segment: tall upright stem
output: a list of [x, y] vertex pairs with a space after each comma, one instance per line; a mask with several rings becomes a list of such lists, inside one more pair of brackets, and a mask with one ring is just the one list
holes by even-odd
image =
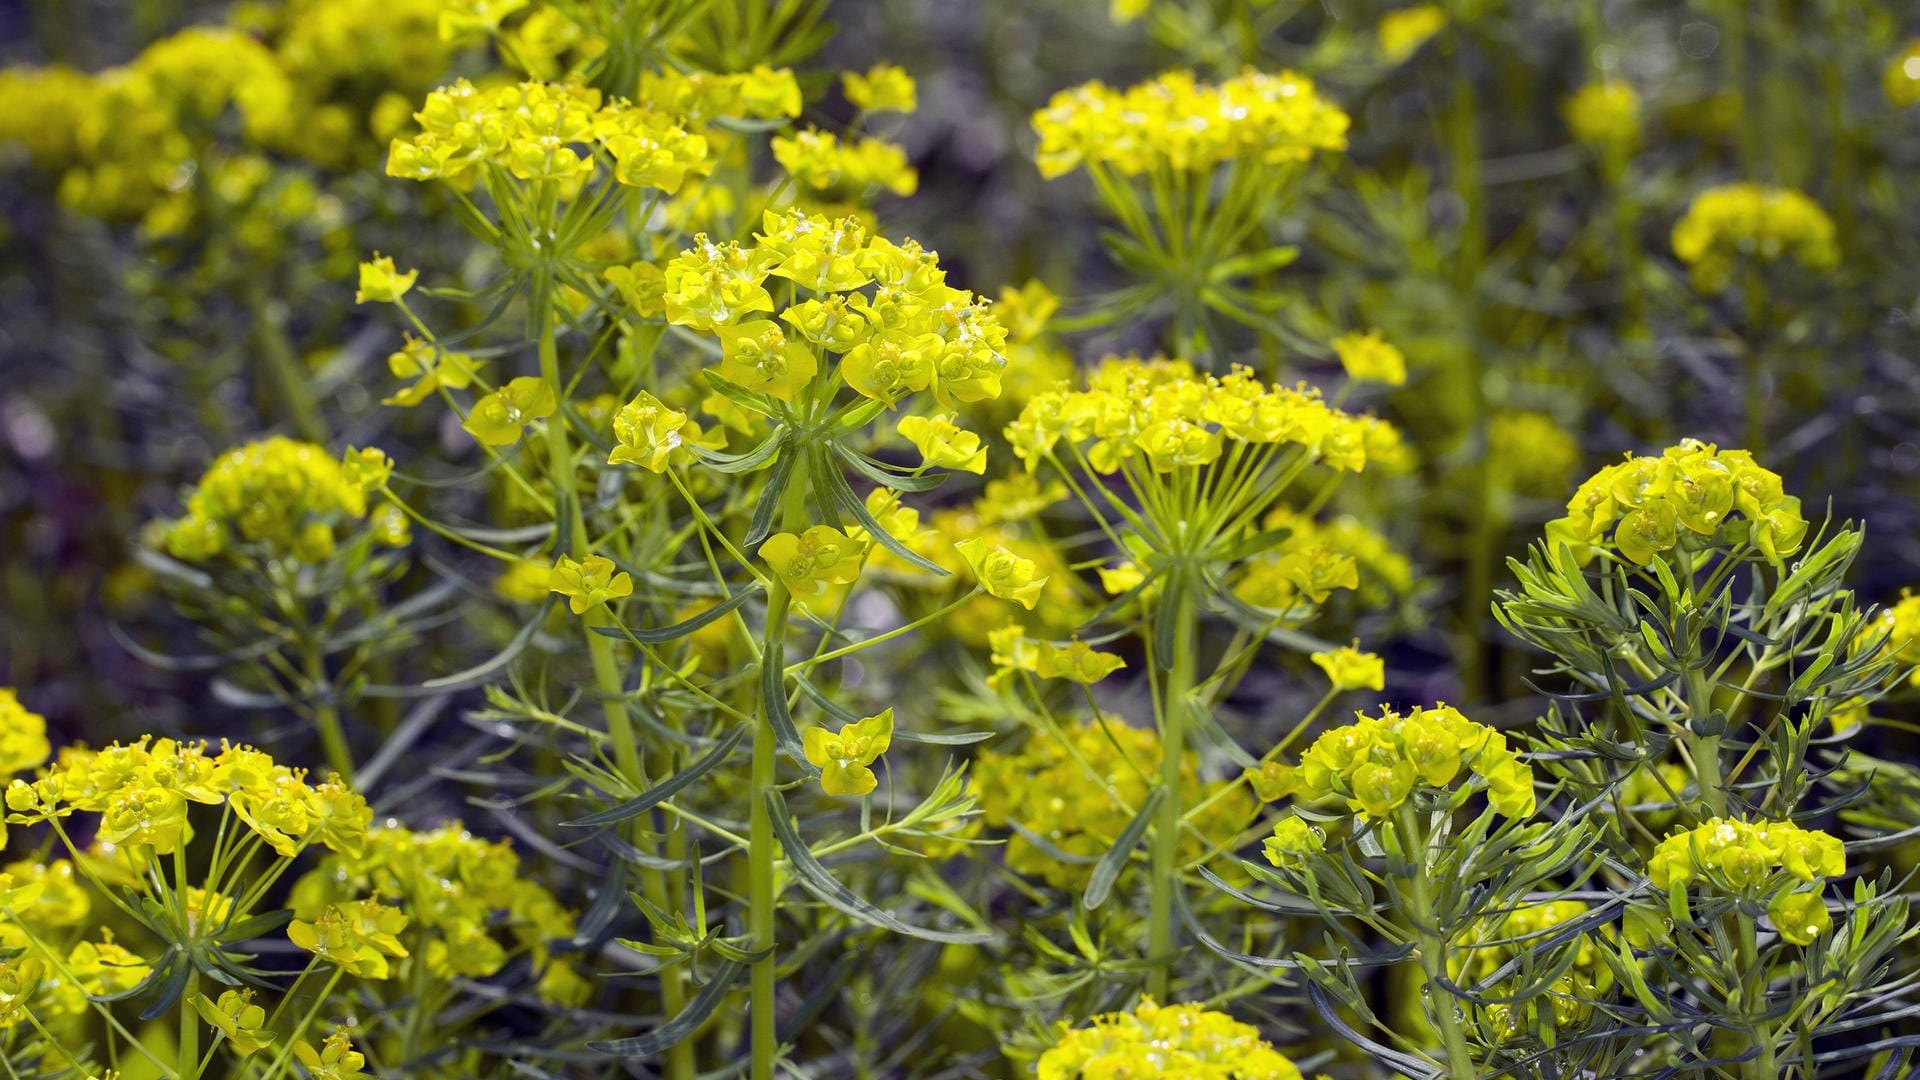
[[[770, 718], [763, 711], [753, 733], [750, 806], [748, 916], [749, 948], [761, 955], [752, 966], [750, 982], [750, 1080], [773, 1080], [778, 1041], [776, 1018], [777, 960], [775, 953], [777, 904], [775, 866], [779, 853], [766, 796], [777, 786], [777, 738]], [[791, 597], [783, 578], [775, 574], [768, 589], [767, 612], [760, 662], [763, 681], [766, 677], [765, 665], [775, 665], [784, 673], [786, 636]], [[804, 489], [797, 483], [789, 486], [784, 496], [782, 529], [792, 530], [804, 522]], [[776, 692], [785, 693], [783, 681]]]
[[1149, 950], [1153, 963], [1148, 982], [1149, 993], [1162, 1000], [1166, 1000], [1174, 961], [1175, 939], [1173, 896], [1178, 884], [1182, 807], [1181, 772], [1195, 676], [1197, 641], [1193, 604], [1188, 589], [1175, 589], [1173, 652], [1161, 702], [1161, 758], [1158, 783], [1161, 795], [1154, 826], [1151, 862]]
[[[625, 700], [624, 687], [612, 640], [593, 629], [611, 622], [604, 606], [596, 606], [581, 620], [594, 680], [618, 770], [635, 791], [648, 787], [648, 774]], [[556, 413], [546, 424], [549, 477], [554, 489], [556, 525], [566, 522], [569, 556], [578, 559], [589, 553], [589, 538], [576, 487], [575, 463], [563, 415]], [[551, 309], [538, 303], [540, 375], [560, 400], [567, 384], [561, 378]], [[670, 1017], [680, 1014], [686, 999], [683, 967], [674, 965], [659, 972], [662, 1010]], [[691, 1080], [696, 1075], [692, 1040], [683, 1039], [668, 1050], [668, 1076], [675, 1080]], [[643, 867], [639, 873], [642, 894], [661, 911], [672, 910], [663, 870]], [[634, 843], [651, 854], [655, 847], [642, 824], [636, 824]]]
[[313, 718], [330, 769], [349, 785], [353, 784], [355, 769], [350, 746], [344, 734], [343, 726], [326, 672], [324, 650], [318, 643], [309, 643], [304, 651], [303, 663], [309, 691], [313, 698]]
[[1401, 807], [1393, 819], [1414, 868], [1407, 913], [1418, 941], [1417, 956], [1435, 1024], [1441, 1037], [1444, 1056], [1444, 1075], [1455, 1080], [1475, 1080], [1476, 1074], [1470, 1047], [1455, 1004], [1456, 996], [1446, 986], [1446, 940], [1437, 924], [1428, 869], [1425, 832], [1419, 828], [1416, 813], [1410, 804]]
[[1479, 340], [1478, 281], [1485, 258], [1487, 241], [1478, 112], [1478, 96], [1464, 32], [1455, 30], [1450, 46], [1455, 65], [1454, 94], [1446, 124], [1452, 185], [1461, 205], [1455, 284], [1463, 312], [1464, 353], [1458, 364], [1467, 411], [1465, 436], [1472, 451], [1470, 514], [1459, 617], [1466, 645], [1460, 666], [1464, 697], [1476, 702], [1486, 697], [1488, 659], [1485, 655], [1485, 630], [1489, 617], [1494, 566], [1501, 538], [1494, 507], [1494, 473], [1489, 460], [1489, 410], [1486, 395], [1486, 364]]

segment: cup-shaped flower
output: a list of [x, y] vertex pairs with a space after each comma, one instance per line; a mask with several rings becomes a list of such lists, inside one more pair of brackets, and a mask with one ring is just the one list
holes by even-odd
[[506, 446], [518, 442], [526, 425], [554, 414], [558, 406], [554, 388], [540, 377], [525, 376], [514, 379], [476, 403], [461, 426], [478, 441], [489, 446]]
[[600, 555], [588, 555], [583, 561], [561, 556], [551, 569], [549, 591], [569, 598], [569, 609], [576, 615], [583, 614], [597, 605], [631, 595], [633, 589], [630, 575], [623, 571], [617, 572], [612, 560]]
[[858, 579], [866, 546], [835, 527], [821, 525], [810, 527], [801, 533], [778, 533], [768, 538], [759, 550], [760, 557], [779, 575], [791, 594], [797, 597], [819, 596], [831, 586], [848, 584]]
[[369, 899], [355, 904], [329, 905], [312, 921], [295, 919], [288, 926], [288, 938], [296, 945], [349, 974], [375, 980], [388, 978], [390, 974], [389, 958], [404, 958], [409, 954], [396, 937], [410, 921], [399, 909]]
[[748, 389], [790, 402], [811, 382], [818, 370], [818, 362], [812, 350], [804, 341], [790, 340], [775, 321], [768, 319], [754, 319], [735, 324], [720, 326], [715, 331], [721, 339], [723, 358], [717, 372], [722, 378]]
[[418, 270], [398, 272], [392, 258], [376, 255], [373, 259], [360, 264], [358, 286], [355, 298], [355, 303], [395, 303], [413, 286], [418, 277]]
[[225, 990], [216, 1001], [203, 994], [196, 995], [191, 1002], [201, 1018], [225, 1036], [227, 1046], [240, 1057], [245, 1057], [273, 1044], [276, 1035], [267, 1025], [266, 1010], [253, 1002], [253, 990]]
[[1401, 386], [1406, 382], [1407, 374], [1405, 357], [1398, 348], [1384, 340], [1378, 330], [1362, 334], [1347, 334], [1336, 338], [1330, 343], [1349, 378], [1358, 381], [1370, 381], [1392, 386]]
[[1003, 545], [989, 547], [983, 539], [976, 537], [956, 543], [955, 548], [962, 556], [984, 590], [991, 595], [1018, 603], [1031, 611], [1050, 577], [1040, 574], [1034, 561], [1017, 555]]
[[699, 428], [684, 412], [668, 407], [650, 393], [643, 391], [620, 409], [612, 424], [617, 442], [609, 456], [609, 464], [633, 464], [660, 474], [700, 436]]
[[1265, 857], [1275, 867], [1297, 871], [1304, 871], [1308, 857], [1325, 850], [1324, 832], [1295, 815], [1289, 814], [1275, 824], [1271, 835], [1263, 843]]
[[1328, 676], [1333, 690], [1342, 692], [1365, 689], [1379, 691], [1384, 690], [1384, 661], [1378, 655], [1358, 649], [1356, 645], [1311, 654], [1310, 660]]
[[1832, 926], [1832, 918], [1820, 890], [1816, 887], [1813, 891], [1796, 891], [1791, 888], [1783, 888], [1769, 903], [1768, 916], [1783, 940], [1799, 946], [1808, 946]]
[[980, 474], [985, 473], [987, 452], [978, 435], [959, 426], [950, 413], [930, 417], [906, 416], [899, 421], [896, 429], [918, 449], [927, 465], [954, 469]]
[[839, 796], [864, 796], [877, 787], [877, 777], [870, 767], [889, 748], [894, 726], [893, 709], [889, 708], [879, 714], [847, 724], [836, 734], [819, 727], [811, 728], [802, 735], [805, 758], [821, 771], [821, 784], [827, 794]]

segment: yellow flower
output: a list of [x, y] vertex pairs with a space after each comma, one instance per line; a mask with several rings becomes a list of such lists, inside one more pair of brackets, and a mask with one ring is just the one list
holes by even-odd
[[1016, 602], [1029, 610], [1033, 608], [1048, 580], [1049, 575], [1040, 575], [1033, 560], [1018, 556], [1004, 546], [996, 545], [989, 549], [981, 538], [976, 537], [954, 544], [955, 548], [962, 556], [984, 590], [991, 595]]
[[1342, 692], [1365, 689], [1380, 691], [1384, 689], [1384, 663], [1381, 657], [1358, 649], [1357, 645], [1312, 654], [1310, 660], [1327, 674], [1334, 690]]
[[1262, 1038], [1256, 1028], [1198, 1004], [1161, 1006], [1146, 998], [1133, 1011], [1095, 1016], [1087, 1026], [1075, 1029], [1061, 1023], [1055, 1044], [1041, 1055], [1037, 1064], [1038, 1080], [1127, 1080], [1134, 1077], [1209, 1077], [1272, 1080], [1303, 1080], [1297, 1067]]
[[1822, 272], [1836, 268], [1840, 258], [1833, 221], [1818, 204], [1800, 191], [1749, 183], [1734, 183], [1708, 189], [1698, 194], [1672, 232], [1671, 241], [1676, 257], [1689, 266], [1694, 286], [1703, 293], [1716, 293], [1727, 286], [1740, 259], [1771, 263], [1790, 258], [1810, 270]]
[[1264, 857], [1275, 867], [1297, 871], [1305, 870], [1307, 857], [1325, 850], [1324, 832], [1297, 816], [1290, 814], [1274, 824], [1272, 835], [1263, 842]]
[[397, 378], [414, 380], [411, 384], [383, 400], [383, 404], [409, 408], [417, 405], [442, 388], [465, 389], [471, 385], [482, 364], [468, 354], [444, 349], [436, 344], [408, 336], [405, 340], [401, 349], [390, 354], [388, 358], [389, 371]]
[[[363, 1071], [365, 1064], [364, 1055], [352, 1049], [348, 1033], [342, 1029], [328, 1036], [318, 1051], [305, 1041], [294, 1045], [294, 1056], [302, 1063], [312, 1080], [371, 1080], [371, 1075]], [[513, 0], [513, 6], [517, 6], [524, 0]]]
[[1419, 707], [1406, 714], [1385, 708], [1377, 718], [1357, 714], [1353, 724], [1327, 731], [1303, 754], [1297, 775], [1299, 797], [1310, 801], [1333, 797], [1344, 798], [1350, 809], [1374, 818], [1386, 816], [1405, 802], [1417, 786], [1446, 790], [1459, 780], [1463, 770], [1483, 783], [1492, 809], [1506, 817], [1526, 817], [1535, 809], [1531, 769], [1512, 752], [1501, 733], [1470, 720], [1450, 706]]
[[600, 555], [589, 555], [583, 560], [577, 561], [565, 555], [557, 559], [550, 572], [549, 591], [569, 598], [569, 607], [573, 614], [580, 615], [600, 604], [632, 595], [633, 587], [630, 575], [623, 571], [617, 572], [612, 560]]
[[791, 402], [812, 380], [818, 369], [818, 362], [811, 348], [803, 341], [789, 340], [776, 322], [766, 319], [755, 319], [732, 325], [718, 327], [716, 331], [722, 342], [723, 358], [717, 373], [722, 377], [749, 390], [764, 392], [783, 401]]
[[499, 595], [512, 602], [522, 604], [537, 603], [550, 593], [553, 567], [548, 563], [532, 560], [520, 560], [511, 564], [496, 579], [494, 588]]
[[1127, 666], [1122, 658], [1114, 654], [1096, 650], [1086, 642], [1074, 641], [1064, 645], [1044, 641], [1039, 643], [1034, 659], [1034, 673], [1043, 678], [1063, 678], [1073, 682], [1090, 685]]
[[1444, 8], [1437, 4], [1420, 4], [1383, 15], [1376, 29], [1381, 52], [1390, 63], [1399, 63], [1418, 51], [1424, 44], [1447, 26], [1448, 18]]
[[918, 449], [927, 465], [950, 468], [980, 474], [985, 473], [987, 452], [978, 435], [957, 425], [951, 413], [931, 417], [905, 416], [899, 422], [896, 429]]
[[1399, 349], [1384, 340], [1377, 330], [1362, 334], [1349, 334], [1334, 338], [1331, 344], [1349, 378], [1359, 381], [1371, 381], [1393, 386], [1403, 386], [1407, 377], [1405, 358]]
[[515, 378], [499, 389], [477, 402], [462, 425], [477, 441], [490, 446], [506, 446], [518, 442], [526, 425], [554, 414], [558, 407], [557, 397], [552, 387], [540, 377], [525, 376]]
[[29, 1006], [45, 977], [46, 967], [43, 961], [20, 956], [0, 962], [0, 1023], [0, 1027], [12, 1027], [14, 1015]]
[[889, 708], [881, 713], [846, 725], [836, 734], [830, 734], [823, 728], [810, 728], [803, 734], [803, 748], [807, 760], [822, 771], [821, 782], [827, 794], [841, 796], [862, 796], [871, 792], [877, 787], [877, 778], [870, 766], [889, 748], [894, 726], [893, 710]]
[[369, 979], [387, 979], [390, 974], [389, 958], [404, 958], [410, 954], [396, 937], [409, 923], [408, 917], [398, 909], [370, 899], [355, 904], [329, 905], [312, 921], [295, 918], [288, 926], [288, 937], [297, 946], [350, 974]]
[[884, 64], [877, 64], [864, 73], [846, 72], [841, 75], [842, 86], [848, 101], [861, 111], [870, 113], [892, 111], [911, 114], [918, 106], [915, 80], [900, 66]]
[[1577, 141], [1610, 152], [1630, 152], [1640, 141], [1640, 100], [1630, 84], [1619, 80], [1609, 80], [1585, 85], [1568, 100], [1565, 110], [1570, 130]]
[[633, 464], [660, 474], [700, 436], [699, 428], [684, 412], [668, 407], [650, 393], [641, 391], [619, 411], [613, 424], [617, 444], [610, 453], [609, 464]]
[[1659, 843], [1647, 863], [1648, 880], [1657, 888], [1673, 892], [1697, 880], [1724, 891], [1753, 896], [1774, 881], [1810, 883], [1845, 874], [1845, 853], [1841, 840], [1824, 832], [1802, 828], [1790, 822], [1750, 822], [1736, 819], [1714, 818], [1690, 830], [1679, 831]]
[[227, 1044], [234, 1053], [244, 1058], [274, 1043], [276, 1035], [267, 1025], [266, 1009], [253, 1003], [253, 990], [225, 990], [215, 1002], [202, 993], [192, 999], [193, 1007], [207, 1023], [225, 1035]]
[[411, 289], [418, 277], [418, 270], [397, 272], [393, 258], [376, 255], [372, 260], [359, 264], [359, 279], [355, 303], [395, 303]]
[[13, 688], [0, 687], [0, 782], [12, 775], [27, 772], [46, 761], [51, 752], [44, 718], [22, 706]]
[[1773, 898], [1768, 907], [1769, 917], [1782, 939], [1802, 947], [1810, 945], [1833, 924], [1831, 915], [1819, 890], [1801, 892], [1784, 889]]
[[860, 574], [865, 547], [838, 529], [828, 526], [812, 526], [800, 534], [781, 533], [770, 536], [760, 548], [759, 555], [779, 576], [794, 597], [808, 597], [820, 595], [830, 586], [848, 584], [856, 580]]

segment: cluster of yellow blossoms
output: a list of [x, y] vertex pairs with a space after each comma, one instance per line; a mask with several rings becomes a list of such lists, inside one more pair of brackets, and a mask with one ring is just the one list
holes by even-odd
[[1039, 1080], [1123, 1080], [1134, 1077], [1165, 1077], [1180, 1080], [1303, 1080], [1298, 1067], [1261, 1037], [1256, 1028], [1198, 1004], [1161, 1006], [1147, 998], [1133, 1010], [1095, 1016], [1086, 1027], [1072, 1028], [1063, 1022], [1056, 1043], [1042, 1054], [1037, 1064]]
[[[368, 494], [384, 486], [392, 465], [378, 450], [351, 451], [341, 460], [317, 445], [277, 436], [231, 450], [217, 458], [186, 499], [186, 516], [162, 525], [158, 541], [177, 559], [200, 562], [234, 551], [239, 545], [257, 545], [274, 557], [291, 557], [310, 562], [324, 560], [369, 513]], [[405, 518], [383, 512], [374, 520], [374, 539], [391, 546], [405, 545], [408, 535]]]
[[[1517, 971], [1487, 986], [1487, 981], [1512, 961], [1540, 947], [1562, 927], [1589, 914], [1588, 904], [1578, 900], [1557, 900], [1532, 904], [1477, 921], [1448, 958], [1449, 975], [1460, 986], [1478, 989], [1492, 997], [1510, 996], [1519, 986]], [[1507, 1002], [1484, 1005], [1489, 1028], [1508, 1040], [1539, 1029], [1549, 1018], [1553, 1029], [1566, 1029], [1583, 1023], [1592, 1015], [1593, 1004], [1614, 985], [1613, 972], [1601, 955], [1602, 938], [1612, 933], [1611, 924], [1580, 936], [1570, 943], [1574, 956], [1563, 974], [1543, 990], [1547, 1014], [1542, 1014], [1542, 998], [1531, 998], [1517, 1007]]]
[[995, 671], [988, 682], [995, 687], [1005, 685], [1018, 672], [1025, 672], [1043, 679], [1059, 678], [1086, 685], [1095, 683], [1127, 665], [1118, 655], [1098, 650], [1085, 641], [1060, 642], [1027, 636], [1026, 627], [1018, 623], [1011, 623], [987, 635]]
[[1332, 798], [1344, 799], [1351, 810], [1375, 818], [1384, 818], [1407, 801], [1417, 786], [1445, 790], [1466, 772], [1485, 782], [1488, 802], [1496, 812], [1515, 819], [1532, 814], [1535, 804], [1532, 770], [1508, 747], [1505, 737], [1494, 729], [1470, 720], [1449, 705], [1418, 707], [1405, 714], [1387, 708], [1377, 717], [1357, 715], [1354, 723], [1323, 733], [1302, 757], [1297, 773], [1297, 798], [1308, 801]]
[[[0, 686], [0, 784], [45, 762], [51, 752], [44, 718], [21, 704], [14, 689]], [[0, 847], [4, 847], [4, 827], [0, 825]]]
[[1567, 515], [1547, 524], [1549, 540], [1568, 543], [1583, 559], [1608, 542], [1630, 561], [1644, 566], [1695, 536], [1701, 544], [1750, 544], [1776, 564], [1799, 549], [1808, 529], [1798, 498], [1784, 493], [1781, 476], [1756, 464], [1748, 451], [1718, 450], [1714, 445], [1688, 439], [1656, 456], [1629, 456], [1625, 461], [1603, 468], [1581, 484], [1567, 504]]
[[1202, 84], [1192, 71], [1174, 70], [1120, 92], [1097, 81], [1059, 92], [1032, 119], [1040, 142], [1035, 156], [1042, 175], [1056, 178], [1084, 165], [1133, 177], [1151, 172], [1205, 173], [1226, 162], [1244, 161], [1251, 167], [1274, 168], [1310, 160], [1316, 153], [1345, 149], [1348, 115], [1318, 95], [1311, 80], [1291, 72], [1272, 74], [1250, 71], [1217, 84]]
[[1362, 334], [1358, 333], [1343, 335], [1332, 340], [1330, 344], [1349, 378], [1358, 381], [1378, 382], [1391, 386], [1404, 385], [1407, 377], [1406, 361], [1402, 352], [1384, 339], [1377, 330]]
[[911, 196], [918, 188], [918, 175], [901, 147], [881, 139], [866, 136], [846, 141], [832, 133], [810, 128], [791, 135], [775, 136], [770, 143], [776, 161], [797, 184], [817, 192], [845, 192], [855, 196], [872, 187], [883, 188], [898, 196]]
[[1798, 945], [1808, 945], [1831, 925], [1831, 918], [1821, 894], [1820, 881], [1845, 874], [1845, 848], [1838, 838], [1821, 831], [1804, 829], [1790, 822], [1760, 822], [1715, 818], [1689, 830], [1679, 831], [1660, 842], [1647, 864], [1648, 881], [1656, 888], [1668, 892], [1677, 906], [1683, 904], [1688, 885], [1709, 887], [1721, 893], [1752, 898], [1772, 894], [1768, 914], [1783, 939]]
[[[854, 218], [832, 219], [797, 211], [768, 211], [752, 245], [695, 236], [695, 245], [668, 262], [659, 276], [660, 305], [669, 322], [719, 337], [723, 357], [713, 373], [740, 393], [710, 397], [703, 407], [721, 417], [747, 407], [768, 416], [827, 406], [843, 383], [859, 395], [893, 408], [914, 393], [929, 391], [943, 409], [998, 396], [1006, 334], [982, 298], [947, 285], [936, 254], [910, 240], [898, 244], [874, 234]], [[624, 408], [615, 424], [616, 457], [658, 472], [690, 453], [700, 428], [650, 394], [642, 393]], [[949, 412], [924, 429], [930, 448], [936, 440], [964, 459], [978, 449], [959, 441]], [[776, 279], [811, 295], [777, 310], [768, 279]], [[646, 264], [623, 268], [632, 277], [646, 276]]]
[[150, 964], [115, 941], [110, 929], [101, 926], [94, 937], [81, 936], [94, 924], [91, 895], [68, 860], [20, 861], [0, 869], [0, 952], [13, 958], [0, 966], [0, 1033], [26, 1024], [25, 1011], [58, 1035], [85, 1018], [92, 1006], [89, 998], [124, 994], [151, 974]]
[[[973, 784], [985, 824], [995, 828], [1019, 827], [1006, 843], [1006, 865], [1015, 872], [1039, 876], [1055, 887], [1068, 888], [1082, 882], [1150, 793], [1163, 754], [1157, 733], [1113, 719], [1083, 721], [1063, 729], [1064, 741], [1050, 730], [1035, 731], [1015, 753], [987, 749], [976, 759]], [[1192, 830], [1183, 835], [1184, 858], [1199, 857], [1207, 840], [1226, 842], [1252, 817], [1253, 803], [1240, 786], [1200, 779], [1198, 755], [1185, 753], [1181, 764], [1181, 805], [1204, 808], [1191, 819]]]
[[1628, 153], [1637, 146], [1641, 137], [1641, 106], [1639, 96], [1628, 82], [1617, 80], [1608, 80], [1584, 85], [1567, 100], [1565, 112], [1570, 131], [1578, 142], [1606, 153]]
[[1701, 292], [1714, 293], [1728, 286], [1740, 258], [1772, 263], [1789, 258], [1814, 272], [1832, 270], [1840, 261], [1833, 221], [1819, 205], [1800, 191], [1749, 183], [1735, 183], [1709, 189], [1698, 194], [1673, 230], [1671, 240], [1676, 257], [1689, 266], [1693, 282]]
[[[393, 959], [407, 954], [393, 937], [404, 921], [423, 943], [419, 958], [436, 979], [483, 978], [497, 974], [510, 960], [510, 945], [529, 951], [542, 975], [541, 992], [551, 1000], [574, 1001], [587, 988], [576, 972], [551, 956], [550, 943], [574, 936], [574, 918], [545, 887], [526, 877], [518, 855], [506, 841], [485, 841], [455, 824], [419, 831], [388, 823], [365, 831], [362, 842], [350, 850], [337, 850], [295, 884], [288, 902], [305, 934], [354, 956], [366, 957], [366, 948]], [[377, 972], [385, 965], [368, 957]]]
[[712, 167], [707, 137], [688, 130], [676, 116], [618, 99], [604, 105], [600, 92], [583, 86], [533, 82], [482, 89], [463, 80], [431, 93], [415, 117], [423, 129], [415, 136], [393, 139], [387, 165], [387, 175], [416, 180], [443, 179], [456, 184], [470, 183], [482, 167], [497, 167], [524, 181], [552, 181], [569, 187], [586, 182], [605, 164], [619, 184], [676, 192], [689, 175], [700, 176]]
[[[1900, 600], [1879, 612], [1868, 634], [1863, 635], [1857, 647], [1863, 648], [1884, 639], [1884, 656], [1914, 669], [1909, 678], [1910, 684], [1920, 685], [1920, 594], [1904, 593]], [[5, 751], [0, 751], [0, 773], [4, 772]]]
[[1108, 356], [1087, 375], [1087, 389], [1075, 391], [1063, 386], [1036, 396], [1006, 430], [1007, 441], [1032, 470], [1064, 442], [1096, 472], [1111, 473], [1141, 455], [1156, 473], [1204, 467], [1222, 458], [1230, 441], [1263, 446], [1298, 445], [1328, 468], [1357, 472], [1377, 458], [1396, 463], [1407, 454], [1396, 429], [1376, 417], [1348, 414], [1330, 406], [1312, 388], [1266, 385], [1243, 367], [1222, 376], [1197, 374], [1189, 362]]
[[1449, 20], [1444, 5], [1429, 3], [1398, 9], [1383, 14], [1376, 28], [1376, 37], [1381, 53], [1390, 63], [1398, 63], [1407, 59], [1448, 26]]
[[179, 851], [193, 833], [188, 814], [192, 806], [223, 806], [279, 856], [290, 858], [314, 844], [339, 853], [359, 851], [373, 815], [366, 801], [335, 778], [311, 784], [305, 772], [275, 763], [269, 755], [251, 747], [222, 744], [216, 753], [206, 743], [144, 737], [130, 743], [116, 743], [100, 750], [68, 746], [32, 780], [15, 778], [6, 789], [7, 822], [29, 824], [85, 813], [97, 816], [96, 838], [135, 860]]

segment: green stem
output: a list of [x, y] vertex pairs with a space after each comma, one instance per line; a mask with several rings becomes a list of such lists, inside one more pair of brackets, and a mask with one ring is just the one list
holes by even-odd
[[1176, 607], [1172, 613], [1175, 633], [1169, 671], [1164, 686], [1161, 713], [1161, 756], [1159, 784], [1162, 794], [1154, 827], [1151, 860], [1149, 935], [1150, 971], [1148, 985], [1151, 995], [1166, 1001], [1175, 951], [1173, 896], [1178, 884], [1182, 812], [1181, 769], [1195, 677], [1197, 638], [1193, 605], [1188, 588], [1173, 589]]
[[[754, 727], [750, 798], [748, 921], [749, 949], [762, 955], [752, 966], [749, 1035], [751, 1051], [750, 1080], [773, 1080], [778, 1043], [775, 1004], [777, 973], [775, 920], [777, 904], [775, 872], [780, 847], [774, 836], [767, 796], [777, 786], [777, 737], [763, 704], [760, 722]], [[790, 594], [783, 578], [773, 574], [768, 590], [766, 625], [760, 660], [761, 667], [770, 664], [782, 667], [784, 678], [785, 638], [789, 618]], [[804, 488], [792, 483], [784, 495], [782, 529], [793, 530], [804, 522]]]
[[256, 341], [287, 417], [304, 440], [324, 445], [330, 440], [329, 431], [311, 391], [303, 366], [259, 279], [247, 274], [242, 285], [243, 300], [253, 321]]
[[1463, 694], [1471, 703], [1484, 699], [1487, 690], [1485, 637], [1499, 537], [1491, 516], [1494, 476], [1488, 458], [1489, 405], [1486, 393], [1486, 364], [1479, 340], [1478, 280], [1485, 258], [1487, 243], [1477, 92], [1463, 31], [1456, 32], [1449, 46], [1455, 63], [1454, 96], [1446, 123], [1452, 185], [1462, 208], [1454, 270], [1464, 319], [1466, 347], [1459, 366], [1466, 407], [1467, 439], [1473, 454], [1470, 477], [1471, 512], [1459, 616], [1465, 639], [1461, 669]]
[[200, 974], [196, 968], [190, 972], [179, 1008], [180, 1018], [180, 1032], [176, 1071], [181, 1080], [198, 1080], [201, 1074], [201, 1063], [199, 1049], [199, 1023], [198, 1010], [190, 1004], [199, 993]]
[[324, 650], [316, 643], [309, 643], [304, 650], [303, 664], [313, 702], [313, 719], [318, 731], [329, 767], [350, 787], [354, 781], [355, 770], [351, 748], [345, 736], [339, 712], [332, 699], [332, 690], [325, 667]]
[[[582, 618], [582, 630], [617, 769], [636, 792], [649, 786], [647, 769], [635, 733], [612, 640], [594, 630], [613, 621], [605, 605], [598, 605]], [[589, 553], [589, 539], [577, 490], [575, 463], [564, 416], [556, 414], [546, 421], [549, 482], [553, 485], [557, 523], [564, 518], [568, 524], [569, 554], [578, 560]], [[536, 311], [540, 328], [538, 347], [541, 376], [553, 389], [557, 400], [565, 398], [566, 384], [561, 377], [551, 310]], [[660, 972], [661, 1005], [667, 1017], [677, 1016], [686, 1004], [685, 970], [678, 964]], [[682, 1040], [668, 1050], [668, 1076], [673, 1080], [691, 1080], [696, 1075], [692, 1040]], [[644, 867], [639, 873], [642, 894], [661, 911], [670, 910], [669, 892], [663, 871]], [[658, 849], [642, 823], [636, 822], [632, 841], [644, 851], [653, 854]]]
[[1446, 1075], [1456, 1080], [1475, 1080], [1476, 1074], [1473, 1058], [1455, 1002], [1457, 997], [1446, 987], [1446, 942], [1437, 925], [1427, 865], [1424, 834], [1418, 829], [1414, 812], [1408, 804], [1394, 817], [1408, 856], [1415, 867], [1408, 904], [1408, 914], [1418, 941], [1418, 960], [1432, 1014], [1441, 1037]]

